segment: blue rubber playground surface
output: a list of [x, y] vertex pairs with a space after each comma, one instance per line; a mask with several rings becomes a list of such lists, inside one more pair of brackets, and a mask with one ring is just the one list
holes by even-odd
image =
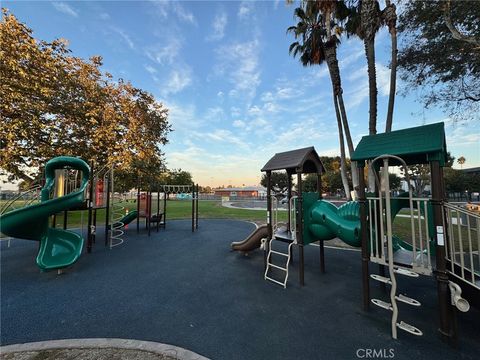
[[[459, 315], [460, 347], [455, 349], [441, 342], [438, 336], [436, 290], [433, 278], [399, 279], [399, 290], [423, 303], [421, 308], [400, 305], [400, 319], [419, 327], [425, 334], [419, 338], [399, 330], [399, 339], [395, 341], [390, 338], [390, 314], [378, 307], [364, 313], [361, 308], [360, 252], [327, 248], [325, 252], [327, 274], [320, 274], [317, 246], [305, 247], [305, 287], [299, 287], [297, 263], [293, 265], [287, 289], [263, 280], [263, 253], [258, 250], [247, 257], [230, 250], [230, 243], [245, 238], [255, 227], [248, 222], [221, 220], [202, 220], [197, 232], [191, 234], [190, 221], [170, 221], [166, 230], [153, 231], [149, 238], [144, 230], [138, 235], [131, 224], [124, 244], [111, 250], [103, 247], [103, 237], [99, 236], [92, 254], [84, 254], [74, 266], [59, 276], [55, 272], [41, 273], [34, 263], [38, 245], [35, 241], [13, 240], [9, 249], [6, 241], [1, 241], [1, 345], [47, 340], [75, 338], [120, 338], [162, 342], [182, 347], [213, 359], [350, 359], [365, 358], [369, 350], [382, 351], [383, 356], [398, 359], [477, 359], [480, 348], [480, 313], [475, 309]], [[380, 286], [372, 283], [372, 297], [387, 299]]]

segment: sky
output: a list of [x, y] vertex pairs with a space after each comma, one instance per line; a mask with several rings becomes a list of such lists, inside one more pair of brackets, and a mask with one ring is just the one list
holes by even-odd
[[[285, 30], [296, 23], [293, 14], [294, 7], [283, 1], [112, 1], [0, 1], [1, 6], [6, 7], [22, 22], [31, 27], [36, 38], [49, 41], [58, 38], [67, 39], [74, 56], [85, 58], [100, 54], [104, 61], [103, 70], [111, 73], [116, 78], [122, 78], [151, 93], [169, 109], [169, 121], [174, 129], [164, 150], [168, 167], [190, 171], [195, 181], [204, 186], [250, 186], [259, 184], [261, 176], [260, 169], [275, 153], [313, 145], [320, 155], [339, 155], [338, 134], [331, 92], [331, 85], [326, 66], [303, 67], [298, 60], [289, 55], [288, 48], [295, 38]], [[438, 109], [425, 109], [416, 100], [421, 94], [419, 90], [409, 89], [406, 96], [396, 96], [393, 130], [444, 121], [446, 126], [447, 148], [454, 157], [466, 157], [464, 168], [480, 166], [480, 127], [477, 122], [454, 123]], [[355, 38], [343, 38], [338, 53], [345, 102], [354, 144], [368, 133], [368, 82], [363, 43]], [[387, 29], [378, 32], [376, 43], [378, 95], [378, 132], [384, 131], [389, 89], [390, 38]], [[398, 90], [405, 90], [405, 84], [398, 80]]]

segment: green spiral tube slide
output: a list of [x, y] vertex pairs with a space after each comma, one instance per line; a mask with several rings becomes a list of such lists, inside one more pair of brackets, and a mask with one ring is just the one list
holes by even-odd
[[337, 208], [335, 205], [327, 201], [319, 200], [311, 206], [306, 216], [310, 216], [308, 230], [313, 238], [317, 240], [330, 240], [337, 237], [350, 246], [361, 247], [360, 230], [359, 207], [358, 202], [348, 202]]
[[[53, 228], [49, 228], [49, 220], [50, 216], [81, 204], [84, 200], [84, 193], [89, 181], [90, 169], [87, 163], [78, 158], [63, 156], [54, 158], [47, 162], [45, 169], [46, 182], [41, 191], [41, 203], [10, 211], [0, 216], [0, 231], [5, 235], [21, 239], [40, 241], [40, 245], [36, 260], [37, 265], [43, 270], [64, 268], [71, 265], [77, 261], [81, 254], [84, 241], [82, 236], [71, 231]], [[55, 170], [65, 168], [75, 169], [82, 171], [82, 180], [79, 190], [54, 199], [48, 199], [55, 182]]]

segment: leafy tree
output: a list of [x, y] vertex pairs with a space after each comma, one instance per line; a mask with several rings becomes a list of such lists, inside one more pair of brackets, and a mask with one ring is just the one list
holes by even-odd
[[394, 173], [389, 173], [389, 181], [390, 189], [393, 190], [399, 190], [401, 186], [401, 178], [397, 175]]
[[50, 158], [60, 155], [79, 156], [90, 162], [94, 162], [96, 168], [106, 165], [115, 165], [116, 169], [123, 172], [144, 173], [143, 167], [148, 168], [148, 174], [159, 174], [164, 169], [161, 148], [167, 141], [167, 135], [170, 129], [167, 119], [167, 110], [150, 94], [124, 81], [113, 82], [111, 75], [101, 72], [102, 59], [96, 55], [87, 61], [71, 56], [65, 40], [59, 39], [50, 43], [34, 39], [31, 29], [17, 20], [11, 13], [4, 9], [0, 25], [0, 117], [2, 125], [0, 129], [0, 169], [9, 175], [9, 180], [20, 178], [28, 182], [39, 172], [42, 165]]
[[462, 156], [457, 159], [457, 163], [461, 166], [461, 170], [463, 167], [463, 165], [466, 161], [465, 157]]
[[188, 171], [184, 171], [180, 169], [174, 169], [168, 172], [168, 184], [177, 185], [190, 185], [193, 183], [192, 176]]
[[[271, 186], [273, 194], [285, 194], [288, 188], [288, 176], [286, 172], [272, 172], [271, 175]], [[263, 173], [260, 184], [265, 187], [267, 187], [267, 175]]]
[[480, 46], [478, 42], [478, 30], [480, 26], [480, 2], [475, 0], [459, 1], [431, 0], [433, 1], [409, 1], [403, 2], [403, 10], [400, 16], [398, 29], [403, 39], [401, 43], [398, 62], [401, 72], [401, 78], [409, 84], [406, 88], [409, 92], [413, 86], [422, 90], [419, 100], [427, 107], [438, 105], [450, 116], [455, 120], [467, 121], [478, 118], [480, 107]]

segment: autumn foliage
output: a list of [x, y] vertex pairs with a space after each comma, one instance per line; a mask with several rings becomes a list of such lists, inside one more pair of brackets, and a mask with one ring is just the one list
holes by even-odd
[[168, 110], [150, 94], [122, 80], [114, 81], [110, 74], [101, 71], [102, 58], [96, 55], [85, 61], [72, 55], [65, 40], [59, 39], [49, 42], [34, 39], [32, 30], [3, 8], [0, 28], [0, 168], [11, 180], [20, 178], [28, 181], [35, 176], [47, 160], [58, 155], [78, 156], [99, 166], [115, 164], [120, 171], [134, 173], [142, 170], [135, 167], [148, 168], [150, 172], [159, 173], [163, 171], [162, 145], [166, 144], [170, 126], [167, 119]]

